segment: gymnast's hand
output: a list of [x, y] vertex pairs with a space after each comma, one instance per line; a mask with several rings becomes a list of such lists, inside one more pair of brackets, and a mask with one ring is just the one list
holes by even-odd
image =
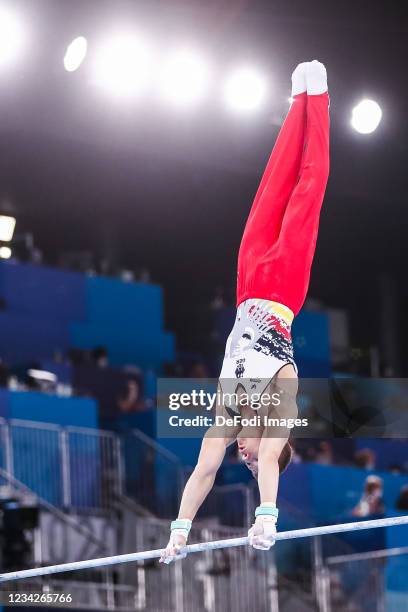
[[257, 516], [255, 522], [248, 531], [249, 543], [253, 548], [261, 550], [269, 550], [274, 545], [276, 536], [276, 517], [272, 516]]
[[186, 530], [182, 529], [173, 529], [171, 533], [169, 541], [166, 548], [163, 551], [159, 561], [162, 563], [168, 564], [175, 560], [182, 559], [186, 557], [188, 553], [181, 553], [180, 550], [186, 546], [188, 534], [186, 534]]

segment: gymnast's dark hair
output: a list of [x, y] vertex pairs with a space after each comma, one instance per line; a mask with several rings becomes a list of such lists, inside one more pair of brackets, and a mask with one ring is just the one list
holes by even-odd
[[293, 455], [293, 449], [289, 441], [287, 441], [279, 457], [278, 463], [279, 467], [279, 473], [282, 474], [287, 468], [291, 462]]
[[[280, 454], [278, 461], [279, 470], [279, 474], [282, 474], [287, 468], [291, 462], [294, 453], [293, 448], [289, 441], [287, 441]], [[258, 474], [254, 472], [248, 464], [246, 464], [252, 473], [255, 479], [258, 479]]]

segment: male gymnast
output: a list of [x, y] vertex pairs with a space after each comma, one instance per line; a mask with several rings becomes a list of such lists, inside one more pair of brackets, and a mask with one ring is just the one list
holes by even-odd
[[[294, 360], [290, 326], [303, 305], [308, 290], [311, 267], [316, 245], [320, 213], [329, 173], [329, 103], [326, 68], [317, 60], [299, 64], [292, 75], [292, 103], [275, 144], [258, 189], [245, 228], [238, 256], [237, 307], [236, 319], [227, 343], [219, 384], [219, 391], [228, 397], [268, 393], [270, 398], [277, 391], [283, 399], [278, 407], [269, 405], [262, 414], [292, 417], [296, 414], [297, 370]], [[236, 441], [242, 458], [257, 480], [260, 493], [260, 505], [256, 508], [254, 525], [248, 531], [249, 543], [255, 548], [267, 550], [275, 543], [278, 509], [276, 505], [279, 476], [290, 462], [292, 450], [288, 440], [290, 431], [285, 427], [272, 430], [269, 426], [242, 427], [238, 425], [222, 429], [211, 427], [205, 434], [197, 464], [185, 487], [177, 520], [172, 522], [170, 540], [159, 561], [166, 563], [185, 556], [182, 550], [186, 544], [193, 519], [212, 487], [228, 446]], [[254, 414], [253, 407], [226, 401], [217, 406], [217, 414], [238, 415], [242, 420]]]

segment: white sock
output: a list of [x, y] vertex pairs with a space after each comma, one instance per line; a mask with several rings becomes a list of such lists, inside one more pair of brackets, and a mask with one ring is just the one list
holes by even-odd
[[307, 63], [306, 62], [298, 64], [298, 65], [292, 74], [292, 97], [301, 93], [306, 92], [307, 87], [306, 84], [306, 67]]
[[327, 81], [327, 74], [325, 66], [320, 62], [315, 60], [307, 63], [305, 73], [306, 71], [306, 77], [307, 91], [308, 95], [318, 95], [323, 93], [328, 90]]

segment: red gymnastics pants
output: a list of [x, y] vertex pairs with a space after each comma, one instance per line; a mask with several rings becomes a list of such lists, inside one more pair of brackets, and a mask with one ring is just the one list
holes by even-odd
[[258, 298], [276, 301], [290, 308], [295, 315], [300, 311], [308, 290], [311, 267], [316, 245], [320, 212], [325, 192], [329, 170], [329, 98], [327, 92], [319, 95], [308, 95], [303, 93], [295, 97], [278, 137], [264, 173], [249, 215], [241, 243], [238, 260], [237, 305], [250, 298]]

